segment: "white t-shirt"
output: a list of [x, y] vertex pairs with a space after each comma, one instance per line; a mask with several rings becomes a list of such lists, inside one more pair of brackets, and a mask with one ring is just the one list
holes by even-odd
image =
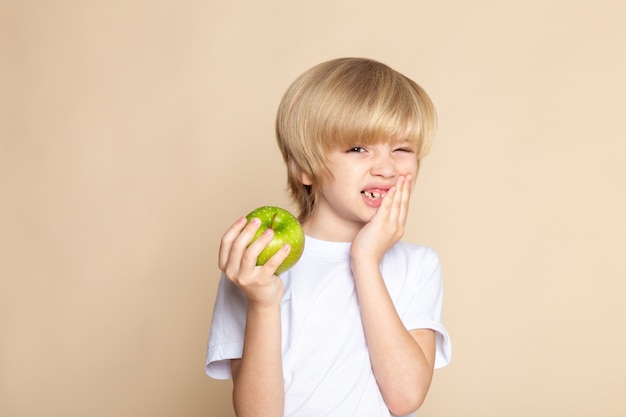
[[[281, 302], [282, 346], [286, 417], [341, 417], [390, 416], [373, 374], [362, 325], [355, 285], [350, 266], [350, 243], [322, 241], [306, 236], [303, 256], [293, 268], [281, 275], [285, 289]], [[450, 359], [451, 349], [448, 333], [441, 322], [442, 298], [443, 290], [438, 256], [429, 248], [400, 242], [388, 251], [380, 266], [387, 288], [402, 322], [408, 330], [426, 328], [435, 330], [437, 345], [435, 368], [447, 365]], [[209, 337], [205, 373], [216, 379], [231, 378], [230, 359], [242, 357], [246, 316], [246, 301], [240, 290], [223, 275], [220, 281]]]

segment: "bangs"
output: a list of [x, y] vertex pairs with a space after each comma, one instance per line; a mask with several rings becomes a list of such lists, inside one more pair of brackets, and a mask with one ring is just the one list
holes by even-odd
[[423, 134], [422, 130], [423, 122], [413, 105], [406, 105], [408, 103], [396, 102], [376, 108], [365, 108], [357, 112], [348, 112], [338, 120], [337, 125], [332, 127], [328, 135], [320, 136], [326, 139], [324, 146], [327, 150], [339, 147], [346, 148], [357, 145], [371, 145], [381, 143], [393, 143], [406, 142], [419, 148]]
[[388, 71], [383, 66], [381, 71], [368, 71], [367, 75], [360, 76], [351, 72], [351, 77], [342, 76], [332, 87], [332, 94], [326, 95], [331, 99], [318, 108], [321, 112], [316, 135], [323, 149], [327, 151], [359, 145], [370, 145], [380, 143], [389, 143], [406, 142], [415, 147], [419, 158], [423, 157], [428, 151], [431, 135], [436, 123], [436, 118], [433, 105], [426, 93], [415, 83], [393, 71]]

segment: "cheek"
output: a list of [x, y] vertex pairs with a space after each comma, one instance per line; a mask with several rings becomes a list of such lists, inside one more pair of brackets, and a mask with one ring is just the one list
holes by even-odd
[[416, 160], [412, 158], [400, 161], [398, 165], [398, 171], [399, 171], [401, 175], [411, 175], [415, 177], [417, 173], [417, 167], [418, 165]]

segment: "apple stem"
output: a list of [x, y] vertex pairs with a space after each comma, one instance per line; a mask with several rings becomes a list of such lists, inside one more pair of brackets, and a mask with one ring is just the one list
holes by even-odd
[[275, 222], [277, 215], [278, 214], [274, 214], [274, 217], [273, 215], [272, 220], [270, 228], [273, 229], [274, 229]]

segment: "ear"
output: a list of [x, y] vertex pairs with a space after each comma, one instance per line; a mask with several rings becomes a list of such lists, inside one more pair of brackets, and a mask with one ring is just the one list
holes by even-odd
[[300, 175], [300, 180], [303, 185], [308, 185], [308, 186], [312, 185], [313, 182], [311, 178], [307, 173], [303, 172], [301, 172]]

